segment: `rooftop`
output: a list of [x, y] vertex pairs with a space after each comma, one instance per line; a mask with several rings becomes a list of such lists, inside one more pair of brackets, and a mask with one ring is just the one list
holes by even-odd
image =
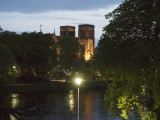
[[94, 27], [94, 25], [90, 24], [80, 24], [79, 27], [82, 26], [87, 26]]
[[65, 26], [60, 26], [60, 28], [64, 27], [65, 28], [69, 28], [67, 27], [74, 28], [76, 27], [74, 26], [67, 25]]

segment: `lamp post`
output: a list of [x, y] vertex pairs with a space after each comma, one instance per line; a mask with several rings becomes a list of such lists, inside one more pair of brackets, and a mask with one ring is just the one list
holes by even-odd
[[79, 85], [81, 84], [82, 80], [81, 78], [76, 78], [75, 80], [78, 86], [78, 97], [77, 110], [77, 120], [79, 120]]

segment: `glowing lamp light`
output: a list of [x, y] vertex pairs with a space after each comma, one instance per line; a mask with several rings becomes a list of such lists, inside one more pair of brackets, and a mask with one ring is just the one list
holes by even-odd
[[80, 85], [82, 81], [82, 79], [80, 78], [76, 78], [75, 80], [78, 85]]
[[[78, 101], [77, 106], [77, 120], [79, 120], [79, 87], [78, 85], [78, 99], [77, 103]], [[82, 80], [81, 78], [77, 78], [76, 77], [75, 82], [79, 85], [81, 84]]]

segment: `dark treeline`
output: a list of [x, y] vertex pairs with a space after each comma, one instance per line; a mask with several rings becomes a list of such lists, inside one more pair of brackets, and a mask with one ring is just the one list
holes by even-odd
[[104, 33], [101, 38], [96, 49], [95, 58], [97, 67], [99, 71], [103, 76], [104, 79], [109, 79], [114, 81], [107, 87], [109, 88], [106, 90], [105, 101], [105, 109], [111, 112], [111, 115], [116, 116], [120, 116], [126, 119], [133, 119], [133, 118], [137, 120], [141, 119], [150, 120], [159, 120], [160, 118], [160, 62], [160, 0], [125, 0], [120, 6], [110, 13], [106, 15], [106, 19], [110, 18], [110, 22], [104, 29]]
[[[93, 70], [91, 70], [91, 63], [90, 65], [86, 67], [86, 65], [83, 54], [84, 54], [84, 49], [82, 45], [80, 45], [77, 39], [71, 37], [65, 38], [61, 38], [56, 44], [52, 36], [52, 34], [44, 34], [41, 32], [35, 32], [27, 33], [29, 32], [24, 32], [20, 34], [14, 33], [16, 32], [4, 31], [1, 27], [0, 32], [0, 83], [2, 84], [13, 83], [25, 83], [42, 82], [46, 81], [49, 77], [49, 75], [55, 79], [65, 79], [72, 76], [72, 79], [75, 75], [78, 76], [89, 76], [93, 74]], [[89, 62], [86, 63], [89, 64]]]
[[[48, 72], [49, 72], [55, 67], [57, 58], [55, 44], [52, 38], [51, 34], [42, 34], [41, 32], [37, 33], [36, 32], [28, 33], [25, 32], [21, 34], [17, 34], [14, 32], [5, 31], [1, 31], [0, 34], [0, 58], [1, 56], [0, 63], [0, 71], [1, 77], [0, 75], [1, 83], [13, 82], [17, 79], [14, 78], [18, 76], [20, 80], [27, 80], [27, 82], [35, 81], [37, 80], [44, 79], [44, 76], [45, 78]], [[21, 82], [23, 81], [18, 81]]]

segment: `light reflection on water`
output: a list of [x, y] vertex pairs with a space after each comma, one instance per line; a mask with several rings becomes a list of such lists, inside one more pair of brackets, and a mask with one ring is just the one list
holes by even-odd
[[11, 103], [9, 104], [11, 104], [11, 108], [16, 108], [19, 103], [19, 94], [10, 94], [11, 99]]
[[13, 120], [18, 120], [12, 115], [10, 115], [10, 119]]
[[[61, 92], [45, 92], [37, 93], [17, 94], [13, 94], [2, 96], [2, 97], [4, 100], [0, 101], [0, 106], [2, 106], [2, 104], [8, 105], [5, 100], [7, 99], [10, 98], [10, 107], [12, 108], [16, 108], [23, 105], [20, 104], [24, 104], [27, 99], [31, 97], [29, 96], [36, 96], [39, 100], [40, 110], [39, 115], [31, 117], [25, 119], [30, 120], [36, 120], [34, 119], [41, 120], [76, 120], [77, 118], [77, 90], [69, 90], [71, 91]], [[121, 120], [117, 117], [118, 118], [111, 118], [108, 113], [104, 111], [104, 93], [100, 91], [95, 91], [87, 90], [89, 91], [80, 90], [80, 120]], [[15, 120], [13, 116], [11, 116], [11, 120]]]
[[75, 91], [71, 90], [70, 89], [68, 97], [69, 101], [68, 99], [69, 103], [70, 111], [73, 111], [75, 106], [74, 103], [75, 105], [74, 100], [75, 102], [74, 97], [74, 92]]
[[92, 109], [93, 105], [93, 94], [91, 92], [89, 93], [88, 94], [85, 98], [84, 101], [84, 110], [86, 114], [85, 117], [86, 120], [92, 120], [93, 118], [92, 114], [93, 116], [93, 107]]

